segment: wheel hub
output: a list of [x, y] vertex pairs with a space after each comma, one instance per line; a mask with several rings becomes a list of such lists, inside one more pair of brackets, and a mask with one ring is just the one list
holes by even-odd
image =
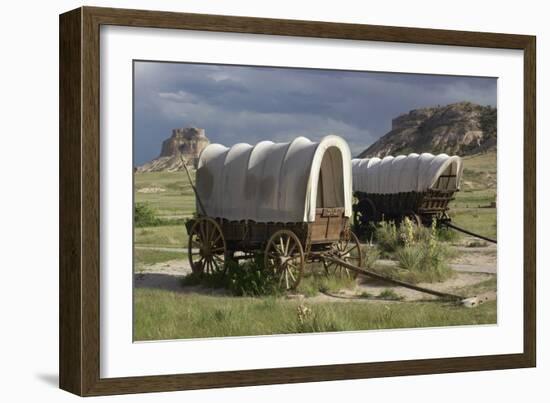
[[285, 265], [288, 261], [292, 259], [290, 256], [280, 256], [279, 258], [279, 262], [281, 265]]

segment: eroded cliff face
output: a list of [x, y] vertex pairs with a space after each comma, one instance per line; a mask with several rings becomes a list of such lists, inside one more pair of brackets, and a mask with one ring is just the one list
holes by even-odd
[[446, 153], [450, 155], [467, 155], [487, 151], [496, 147], [496, 109], [489, 106], [483, 106], [467, 102], [463, 102], [444, 106], [413, 110], [392, 120], [392, 129], [360, 154], [359, 157], [383, 157], [389, 155], [429, 152], [434, 153]]
[[137, 168], [137, 172], [179, 171], [183, 169], [183, 165], [182, 156], [188, 166], [196, 166], [200, 153], [210, 142], [205, 133], [205, 129], [195, 128], [178, 128], [173, 130], [171, 137], [163, 141], [159, 157]]

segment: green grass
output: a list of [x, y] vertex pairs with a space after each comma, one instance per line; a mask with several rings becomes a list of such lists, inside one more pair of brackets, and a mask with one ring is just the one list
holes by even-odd
[[300, 302], [273, 297], [259, 298], [240, 297], [240, 298], [178, 293], [160, 290], [135, 289], [134, 340], [149, 340], [280, 334], [318, 331], [340, 331], [469, 325], [496, 323], [496, 302], [488, 302], [474, 309], [468, 309], [451, 304], [434, 302], [424, 303], [401, 302], [397, 303], [333, 302], [305, 304], [311, 311], [310, 316], [301, 321], [299, 315]]
[[[307, 332], [425, 327], [496, 323], [496, 302], [488, 302], [475, 309], [466, 309], [446, 303], [390, 302], [379, 301], [375, 303], [362, 301], [330, 302], [319, 302], [303, 305], [298, 301], [274, 296], [251, 297], [213, 296], [208, 295], [177, 293], [161, 290], [135, 289], [134, 327], [136, 340], [147, 340], [277, 334]], [[135, 202], [149, 204], [164, 225], [135, 228], [135, 245], [168, 248], [187, 248], [187, 232], [182, 222], [195, 214], [195, 198], [185, 172], [135, 173]], [[462, 189], [451, 204], [451, 217], [457, 225], [490, 237], [496, 237], [496, 209], [479, 207], [490, 205], [496, 199], [496, 152], [464, 158], [465, 166]], [[308, 274], [303, 279], [298, 291], [308, 296], [317, 295], [320, 289], [333, 292], [354, 287], [354, 282], [343, 278], [327, 278], [320, 274], [316, 276]], [[184, 252], [135, 249], [136, 268], [173, 259], [186, 258]], [[494, 289], [497, 279], [491, 278], [481, 284], [467, 289], [464, 293], [469, 295]], [[145, 188], [160, 188], [165, 190], [157, 193], [142, 193], [137, 190]], [[442, 241], [455, 242], [456, 238], [448, 233], [437, 237]], [[369, 266], [373, 265], [379, 254], [379, 250], [373, 247]], [[376, 299], [393, 296], [384, 293]], [[392, 268], [398, 276], [403, 270]]]
[[[154, 172], [150, 173], [134, 173], [135, 189], [135, 203], [144, 203], [152, 209], [163, 225], [134, 228], [135, 240], [135, 245], [174, 248], [187, 248], [188, 237], [183, 220], [192, 217], [195, 212], [195, 198], [185, 172]], [[145, 188], [162, 188], [164, 192], [152, 193], [142, 193], [137, 190]]]
[[[135, 195], [135, 203], [148, 203], [157, 213], [160, 218], [188, 218], [192, 216], [195, 211], [195, 198], [185, 172], [153, 172], [149, 173], [134, 173]], [[160, 188], [165, 190], [157, 193], [143, 193], [138, 191], [145, 188]]]
[[304, 295], [310, 297], [317, 295], [321, 292], [337, 292], [344, 289], [349, 289], [354, 287], [356, 283], [355, 279], [351, 276], [344, 275], [342, 276], [327, 276], [324, 272], [310, 272], [308, 267], [301, 281], [296, 290], [296, 292]]
[[491, 274], [489, 278], [474, 285], [463, 287], [453, 290], [453, 292], [458, 292], [462, 295], [467, 296], [474, 296], [483, 293], [497, 290], [497, 277]]
[[185, 226], [183, 224], [179, 225], [161, 226], [136, 228], [134, 229], [135, 239], [135, 246], [148, 246], [174, 248], [187, 248], [188, 236]]
[[463, 158], [464, 164], [464, 169], [461, 190], [455, 194], [455, 199], [450, 206], [450, 215], [454, 223], [459, 226], [488, 237], [496, 238], [497, 228], [497, 223], [496, 208], [487, 206], [496, 201], [497, 190], [496, 189], [497, 168], [496, 151]]
[[181, 259], [187, 259], [187, 254], [183, 252], [175, 251], [165, 251], [146, 249], [134, 249], [134, 260], [137, 268], [147, 265], [151, 265], [156, 263], [160, 263], [172, 260]]
[[451, 254], [445, 244], [438, 243], [430, 245], [426, 244], [418, 244], [401, 248], [394, 254], [397, 261], [397, 268], [402, 270], [397, 270], [393, 277], [406, 282], [414, 283], [427, 282], [431, 283], [438, 282], [442, 282], [451, 278], [454, 276], [454, 272], [448, 264]]

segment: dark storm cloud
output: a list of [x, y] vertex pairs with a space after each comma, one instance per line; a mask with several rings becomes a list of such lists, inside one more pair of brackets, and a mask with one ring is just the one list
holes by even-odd
[[193, 126], [205, 128], [211, 141], [229, 145], [239, 142], [255, 143], [265, 139], [285, 141], [300, 135], [316, 140], [329, 133], [339, 134], [347, 140], [354, 154], [358, 153], [390, 129], [391, 119], [412, 109], [463, 101], [496, 105], [496, 79], [490, 78], [342, 71], [169, 63], [135, 62], [135, 146], [134, 161], [136, 165], [158, 156], [161, 141], [169, 136], [172, 128]]

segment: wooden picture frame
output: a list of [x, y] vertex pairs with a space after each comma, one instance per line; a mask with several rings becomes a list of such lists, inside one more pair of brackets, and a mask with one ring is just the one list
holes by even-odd
[[[84, 7], [60, 15], [60, 318], [60, 388], [84, 396], [304, 382], [470, 371], [531, 367], [536, 366], [536, 293], [535, 283], [536, 251], [536, 161], [535, 157], [536, 67], [536, 41], [534, 36], [366, 25], [193, 14]], [[523, 353], [497, 355], [283, 368], [116, 378], [100, 378], [99, 256], [100, 234], [99, 110], [100, 29], [102, 25], [181, 29], [235, 33], [244, 33], [442, 45], [524, 50], [524, 56], [524, 299]]]

